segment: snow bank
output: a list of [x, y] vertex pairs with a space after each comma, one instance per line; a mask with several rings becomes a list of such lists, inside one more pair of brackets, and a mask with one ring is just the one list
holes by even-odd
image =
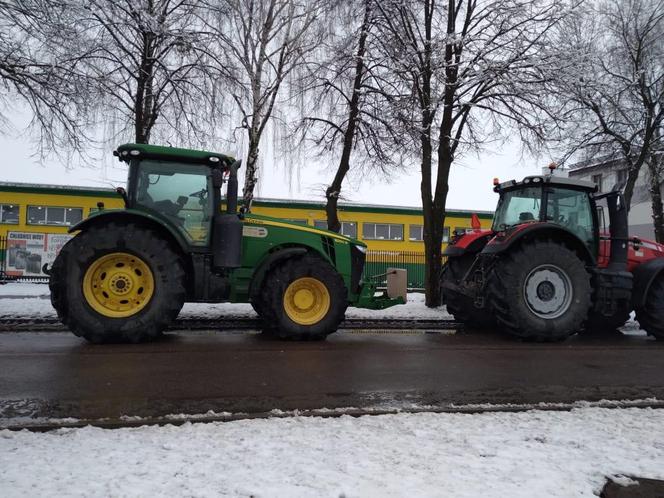
[[[13, 282], [0, 286], [0, 319], [19, 318], [56, 318], [56, 314], [51, 305], [49, 289], [46, 284], [22, 283]], [[431, 319], [450, 318], [444, 308], [427, 308], [424, 304], [424, 294], [418, 293], [413, 293], [408, 295], [409, 303], [382, 310], [372, 310], [349, 308], [346, 314], [346, 318], [379, 319]], [[250, 304], [244, 303], [239, 304], [225, 303], [218, 304], [196, 303], [186, 303], [178, 317], [183, 319], [204, 318], [258, 318]]]
[[14, 282], [13, 282], [0, 285], [0, 298], [8, 296], [17, 297], [41, 297], [39, 296], [49, 297], [50, 293], [48, 285], [44, 283]]
[[332, 419], [295, 417], [203, 424], [111, 430], [94, 428], [64, 429], [48, 433], [0, 431], [0, 480], [5, 498], [24, 496], [256, 496], [284, 497], [427, 496], [592, 497], [599, 493], [606, 476], [634, 475], [664, 479], [664, 410], [584, 408], [565, 412], [541, 412], [465, 414], [404, 414], [353, 418], [348, 416]]

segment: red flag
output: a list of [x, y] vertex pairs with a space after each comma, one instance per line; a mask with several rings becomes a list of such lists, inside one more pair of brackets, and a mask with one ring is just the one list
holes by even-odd
[[481, 223], [479, 218], [477, 214], [473, 213], [471, 219], [471, 225], [474, 230], [480, 230], [481, 228]]

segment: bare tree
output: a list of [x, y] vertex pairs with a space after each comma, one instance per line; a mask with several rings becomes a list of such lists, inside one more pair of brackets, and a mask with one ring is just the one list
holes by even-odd
[[198, 0], [67, 0], [68, 7], [75, 15], [78, 39], [61, 40], [74, 51], [78, 50], [87, 76], [96, 87], [95, 100], [89, 103], [98, 121], [122, 135], [131, 134], [137, 143], [150, 143], [157, 131], [163, 141], [173, 136], [188, 143], [203, 143], [212, 135], [219, 113], [212, 81], [222, 76], [223, 70], [217, 58], [209, 48], [213, 40], [212, 34], [206, 31], [202, 19], [206, 14], [203, 2]]
[[[570, 155], [580, 150], [591, 156], [596, 154], [613, 155], [622, 159], [628, 167], [628, 177], [625, 189], [625, 198], [628, 208], [631, 204], [634, 187], [644, 164], [652, 165], [651, 178], [658, 182], [657, 160], [654, 151], [662, 149], [662, 135], [659, 131], [664, 125], [664, 12], [664, 0], [611, 0], [590, 6], [582, 15], [569, 19], [563, 24], [556, 44], [563, 58], [575, 62], [569, 70], [552, 73], [552, 91], [558, 98], [561, 107], [556, 111], [558, 122], [567, 125], [562, 128], [562, 139]], [[651, 188], [653, 196], [653, 217], [658, 240], [664, 240], [664, 218], [660, 193]]]
[[257, 178], [259, 151], [260, 142], [266, 127], [272, 118], [285, 79], [302, 64], [307, 54], [315, 49], [319, 38], [313, 29], [323, 4], [317, 1], [295, 0], [219, 0], [214, 28], [216, 37], [230, 77], [230, 86], [228, 90], [241, 117], [241, 127], [247, 131], [248, 145], [243, 193], [243, 201], [246, 207], [250, 207]]
[[[398, 134], [393, 125], [382, 112], [391, 95], [384, 57], [375, 50], [374, 29], [377, 8], [374, 0], [356, 0], [352, 2], [343, 2], [332, 10], [333, 26], [325, 43], [308, 64], [309, 78], [303, 79], [309, 103], [307, 114], [303, 117], [300, 128], [304, 136], [312, 140], [321, 152], [328, 154], [340, 149], [340, 157], [333, 179], [325, 190], [327, 225], [328, 229], [339, 232], [341, 228], [337, 210], [344, 180], [353, 166], [355, 170], [364, 173], [388, 175], [396, 163], [393, 143], [398, 142]], [[353, 153], [357, 159], [351, 161]]]
[[[85, 136], [83, 124], [79, 119], [79, 104], [88, 92], [87, 81], [80, 71], [80, 59], [67, 51], [58, 41], [64, 34], [71, 34], [73, 23], [62, 3], [57, 1], [33, 0], [16, 0], [8, 2], [0, 1], [0, 104], [6, 109], [15, 109], [13, 104], [17, 101], [26, 105], [32, 113], [30, 128], [38, 134], [41, 155], [49, 151], [58, 151], [62, 148], [80, 150]], [[8, 116], [2, 112], [0, 118], [9, 122]]]
[[646, 161], [648, 168], [649, 190], [651, 198], [651, 206], [655, 236], [657, 242], [664, 243], [664, 202], [662, 198], [662, 189], [664, 185], [664, 141], [661, 136], [663, 131], [659, 127], [655, 132], [653, 138], [654, 145], [651, 149], [648, 159]]
[[380, 39], [384, 41], [384, 50], [390, 54], [395, 75], [401, 80], [402, 94], [393, 112], [411, 138], [411, 148], [419, 154], [420, 160], [426, 268], [425, 276], [426, 304], [431, 307], [440, 304], [441, 249], [450, 171], [454, 161], [465, 152], [478, 149], [488, 140], [495, 140], [509, 130], [537, 140], [543, 139], [540, 117], [546, 115], [543, 79], [545, 69], [555, 61], [546, 50], [551, 30], [567, 12], [568, 4], [551, 0], [520, 1], [516, 0], [451, 0], [439, 3], [434, 0], [403, 1], [390, 0], [379, 3], [382, 13]]

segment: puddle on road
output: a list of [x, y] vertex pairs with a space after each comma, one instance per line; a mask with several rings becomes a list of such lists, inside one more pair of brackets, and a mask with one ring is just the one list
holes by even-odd
[[449, 335], [456, 335], [456, 330], [424, 329], [343, 329], [338, 332], [339, 333], [358, 335], [421, 335], [426, 334]]

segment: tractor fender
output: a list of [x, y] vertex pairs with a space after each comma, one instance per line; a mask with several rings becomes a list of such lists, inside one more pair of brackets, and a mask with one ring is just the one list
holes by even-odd
[[646, 262], [636, 267], [632, 272], [634, 279], [632, 295], [632, 303], [634, 308], [641, 308], [645, 305], [649, 290], [656, 278], [660, 275], [664, 275], [664, 258], [657, 258]]
[[540, 238], [550, 238], [556, 241], [561, 241], [567, 243], [569, 247], [579, 252], [580, 256], [590, 265], [595, 265], [596, 259], [588, 248], [575, 233], [564, 227], [549, 223], [537, 223], [525, 225], [517, 226], [514, 232], [509, 232], [505, 235], [497, 235], [482, 249], [481, 253], [487, 255], [498, 255], [512, 248], [516, 245], [527, 239]]
[[283, 247], [274, 251], [260, 263], [254, 272], [250, 283], [249, 294], [250, 298], [255, 297], [262, 287], [262, 283], [268, 271], [277, 263], [290, 258], [303, 255], [307, 253], [308, 249], [302, 246], [296, 247]]
[[474, 232], [463, 235], [455, 244], [451, 244], [446, 247], [442, 254], [443, 256], [452, 257], [456, 257], [461, 256], [467, 253], [475, 254], [480, 252], [489, 241], [493, 237], [494, 233], [490, 231], [484, 231], [480, 232]]
[[188, 252], [188, 243], [177, 229], [159, 218], [143, 211], [129, 209], [113, 210], [108, 209], [94, 214], [75, 225], [69, 228], [68, 232], [85, 231], [98, 224], [105, 224], [113, 222], [125, 223], [130, 222], [140, 223], [158, 231], [163, 230], [169, 240], [185, 254]]

